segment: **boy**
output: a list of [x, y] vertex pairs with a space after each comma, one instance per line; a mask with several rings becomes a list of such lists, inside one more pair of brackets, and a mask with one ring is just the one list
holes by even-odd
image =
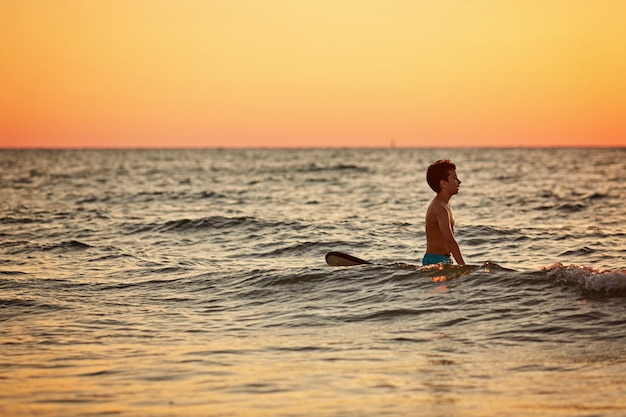
[[425, 255], [422, 262], [424, 266], [438, 263], [451, 264], [451, 254], [459, 265], [465, 265], [459, 246], [454, 236], [454, 218], [449, 203], [452, 196], [458, 193], [461, 182], [457, 177], [455, 165], [449, 160], [438, 160], [427, 168], [427, 181], [430, 187], [437, 193], [428, 208], [425, 221], [427, 246]]

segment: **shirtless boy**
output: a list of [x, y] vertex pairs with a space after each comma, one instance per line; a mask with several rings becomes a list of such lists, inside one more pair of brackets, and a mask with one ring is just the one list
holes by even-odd
[[425, 222], [427, 246], [425, 255], [422, 262], [424, 266], [439, 263], [451, 264], [451, 254], [459, 265], [465, 265], [459, 246], [454, 236], [454, 218], [449, 203], [452, 196], [458, 193], [461, 182], [457, 177], [455, 165], [449, 160], [438, 160], [427, 168], [427, 181], [430, 186], [437, 194], [430, 204], [426, 214]]

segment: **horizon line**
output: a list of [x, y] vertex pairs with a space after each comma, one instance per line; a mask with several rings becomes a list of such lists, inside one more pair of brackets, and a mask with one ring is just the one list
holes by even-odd
[[0, 151], [22, 151], [49, 150], [53, 151], [74, 150], [100, 150], [104, 151], [109, 150], [113, 151], [122, 150], [383, 150], [396, 149], [400, 150], [417, 149], [532, 149], [625, 149], [626, 145], [547, 145], [543, 146], [529, 145], [491, 146], [479, 145], [477, 146], [225, 146], [157, 146], [153, 147], [149, 146], [78, 146], [27, 146], [23, 147], [17, 146], [0, 146]]

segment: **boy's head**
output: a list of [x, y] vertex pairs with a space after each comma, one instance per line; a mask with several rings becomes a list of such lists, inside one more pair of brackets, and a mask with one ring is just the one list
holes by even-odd
[[456, 170], [456, 166], [451, 161], [446, 159], [447, 160], [439, 160], [435, 162], [428, 167], [426, 177], [429, 185], [437, 194], [441, 189], [440, 180], [448, 181], [448, 176], [450, 171]]

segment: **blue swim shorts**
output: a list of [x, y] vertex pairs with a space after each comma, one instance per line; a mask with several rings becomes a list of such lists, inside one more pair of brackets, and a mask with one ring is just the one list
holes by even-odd
[[432, 254], [426, 253], [424, 257], [423, 258], [422, 263], [424, 266], [429, 265], [441, 263], [451, 265], [452, 263], [451, 257], [448, 255]]

